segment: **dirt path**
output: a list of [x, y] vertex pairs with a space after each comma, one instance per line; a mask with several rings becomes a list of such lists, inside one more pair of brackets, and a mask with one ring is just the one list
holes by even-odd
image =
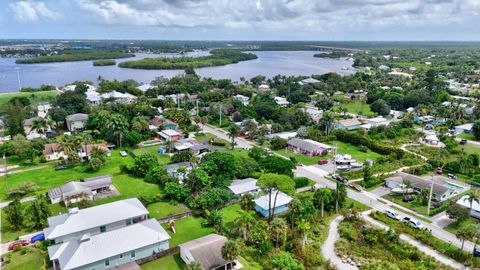
[[322, 256], [332, 264], [339, 269], [344, 270], [354, 270], [358, 269], [358, 268], [349, 264], [344, 263], [341, 259], [335, 252], [335, 243], [339, 238], [338, 227], [339, 223], [345, 218], [342, 216], [337, 216], [329, 225], [328, 236], [321, 248], [321, 252]]

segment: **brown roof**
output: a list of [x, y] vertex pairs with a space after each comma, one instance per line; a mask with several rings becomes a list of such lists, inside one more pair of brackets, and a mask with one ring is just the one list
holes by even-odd
[[43, 155], [50, 155], [56, 152], [57, 152], [59, 146], [60, 145], [56, 143], [53, 143], [49, 144], [45, 144], [44, 146]]
[[189, 250], [193, 257], [195, 261], [199, 263], [203, 268], [207, 270], [214, 269], [218, 267], [226, 265], [229, 261], [225, 260], [222, 256], [221, 250], [225, 242], [227, 242], [227, 238], [216, 234], [211, 234], [206, 236], [199, 238], [183, 244], [179, 245], [181, 249], [185, 249]]
[[[88, 153], [91, 153], [95, 147], [103, 150], [107, 152], [109, 152], [109, 150], [106, 144], [91, 144], [86, 146], [84, 145], [81, 146], [82, 152], [85, 152], [85, 149], [87, 149]], [[59, 144], [57, 143], [52, 143], [50, 144], [45, 144], [44, 147], [43, 154], [46, 155], [50, 155], [58, 151]]]

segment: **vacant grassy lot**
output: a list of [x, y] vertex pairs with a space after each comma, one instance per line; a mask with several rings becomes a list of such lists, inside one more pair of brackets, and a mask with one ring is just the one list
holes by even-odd
[[60, 92], [54, 91], [44, 91], [42, 92], [38, 92], [32, 93], [24, 92], [12, 93], [0, 94], [0, 107], [8, 102], [11, 98], [16, 97], [26, 97], [30, 100], [31, 104], [31, 105], [36, 106], [40, 103], [47, 103], [52, 102], [59, 93]]
[[194, 239], [196, 239], [214, 232], [214, 229], [211, 227], [203, 227], [202, 224], [205, 220], [201, 218], [189, 217], [175, 221], [176, 234], [169, 230], [166, 224], [162, 224], [172, 238], [171, 238], [170, 242], [170, 247], [176, 246]]
[[[370, 150], [366, 152], [364, 152], [360, 151], [359, 147], [357, 146], [346, 143], [339, 141], [330, 141], [326, 143], [332, 146], [337, 147], [338, 147], [338, 154], [349, 154], [359, 162], [363, 162], [367, 159], [370, 159], [374, 161], [379, 157], [383, 156], [379, 154]], [[334, 153], [330, 153], [328, 157], [333, 157]]]
[[337, 105], [333, 107], [334, 109], [345, 108], [348, 112], [349, 113], [356, 114], [364, 116], [374, 116], [375, 114], [370, 110], [370, 106], [368, 104], [358, 101], [354, 101], [356, 102], [350, 102]]

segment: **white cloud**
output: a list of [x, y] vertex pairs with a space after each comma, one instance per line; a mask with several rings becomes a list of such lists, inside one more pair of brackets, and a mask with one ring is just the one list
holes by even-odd
[[13, 13], [13, 17], [18, 21], [23, 22], [34, 22], [38, 21], [43, 18], [50, 19], [56, 19], [60, 17], [60, 14], [50, 9], [46, 6], [44, 2], [40, 1], [33, 1], [28, 0], [24, 1], [15, 1], [8, 4], [9, 10]]

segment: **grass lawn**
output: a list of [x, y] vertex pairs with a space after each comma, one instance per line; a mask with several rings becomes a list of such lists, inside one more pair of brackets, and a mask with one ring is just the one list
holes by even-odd
[[168, 202], [156, 202], [158, 203], [149, 204], [147, 208], [150, 214], [148, 215], [152, 218], [157, 218], [155, 219], [166, 217], [171, 215], [180, 214], [189, 211], [187, 207], [182, 204], [180, 204], [174, 205]]
[[315, 156], [311, 157], [306, 155], [296, 153], [291, 150], [287, 149], [283, 149], [279, 150], [275, 150], [274, 152], [280, 155], [290, 158], [290, 157], [294, 157], [298, 162], [304, 165], [312, 165], [317, 164], [319, 160], [324, 159], [328, 159], [328, 157], [320, 156]]
[[472, 224], [478, 224], [478, 221], [477, 221], [472, 218], [469, 218], [460, 222], [453, 222], [446, 226], [444, 229], [454, 234], [460, 229]]
[[239, 203], [238, 203], [227, 206], [221, 210], [220, 210], [223, 216], [223, 220], [226, 227], [228, 228], [233, 227], [235, 219], [239, 216], [239, 211], [243, 211], [242, 210]]
[[[32, 182], [38, 185], [37, 194], [44, 194], [50, 189], [61, 185], [67, 182], [84, 178], [106, 174], [119, 175], [120, 173], [120, 165], [129, 165], [133, 164], [133, 158], [129, 156], [125, 157], [121, 157], [118, 150], [114, 150], [107, 165], [101, 167], [98, 172], [91, 172], [85, 167], [81, 165], [63, 170], [55, 171], [53, 167], [49, 167], [10, 175], [8, 177], [8, 185], [10, 189], [26, 182]], [[5, 199], [5, 188], [0, 188], [0, 198]], [[0, 177], [0, 187], [5, 187], [5, 177]]]
[[[370, 159], [374, 161], [378, 158], [383, 156], [379, 154], [370, 150], [366, 152], [364, 152], [360, 151], [359, 147], [357, 146], [346, 143], [339, 141], [330, 141], [325, 143], [335, 147], [338, 147], [338, 154], [349, 154], [359, 162], [364, 162], [366, 159]], [[330, 153], [328, 157], [333, 157], [333, 153]]]
[[162, 224], [171, 237], [170, 244], [170, 248], [186, 242], [196, 239], [214, 232], [214, 229], [211, 227], [202, 227], [203, 218], [189, 217], [175, 221], [176, 234], [169, 230], [166, 224]]
[[41, 267], [45, 258], [45, 255], [42, 255], [39, 250], [35, 248], [31, 248], [29, 252], [23, 255], [20, 254], [20, 252], [13, 252], [11, 256], [10, 262], [1, 268], [4, 270], [36, 270], [41, 269]]
[[185, 264], [178, 253], [177, 254], [166, 256], [161, 258], [141, 265], [141, 269], [144, 270], [182, 270]]
[[38, 92], [32, 93], [24, 92], [12, 93], [0, 94], [0, 106], [1, 106], [8, 102], [11, 98], [16, 97], [27, 97], [30, 101], [32, 106], [36, 106], [40, 103], [42, 103], [53, 102], [54, 98], [60, 93], [56, 91], [44, 91], [42, 92]]
[[147, 153], [150, 153], [156, 155], [158, 159], [160, 164], [166, 164], [170, 162], [170, 158], [168, 155], [162, 154], [163, 155], [157, 154], [157, 152], [161, 146], [162, 145], [156, 145], [148, 147], [140, 148], [131, 151], [137, 156]]
[[349, 113], [362, 115], [365, 116], [374, 116], [375, 114], [370, 110], [370, 106], [367, 104], [359, 101], [355, 101], [355, 102], [342, 103], [342, 104], [334, 106], [333, 108], [335, 109], [342, 108], [340, 107], [346, 108]]
[[463, 139], [475, 141], [475, 138], [473, 134], [469, 134], [464, 133], [456, 135], [456, 137]]

